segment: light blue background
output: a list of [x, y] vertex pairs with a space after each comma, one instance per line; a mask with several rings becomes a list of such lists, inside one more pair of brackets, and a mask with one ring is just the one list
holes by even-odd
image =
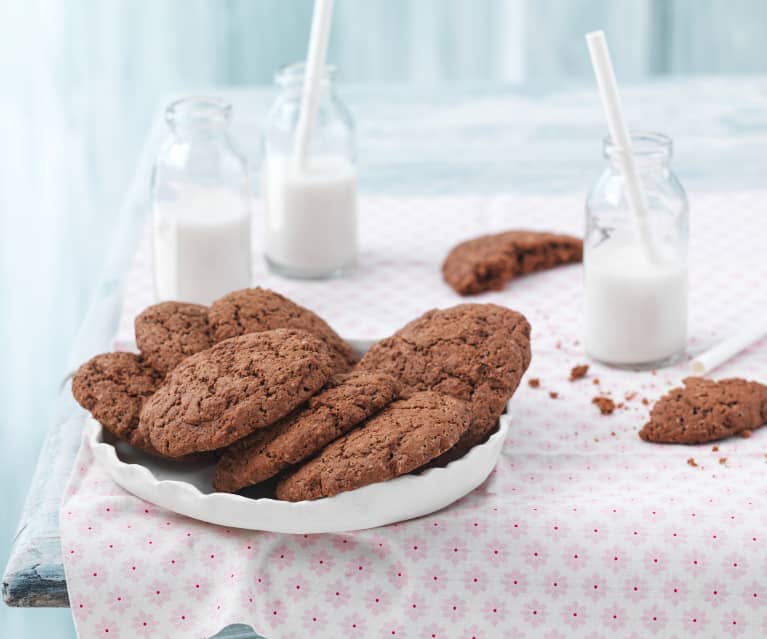
[[[67, 352], [92, 292], [117, 211], [150, 118], [164, 95], [219, 85], [268, 83], [276, 66], [303, 57], [311, 12], [310, 0], [4, 0], [0, 5], [0, 346], [0, 478], [3, 507], [0, 513], [0, 559], [6, 556], [56, 388], [65, 370]], [[634, 82], [662, 74], [767, 72], [767, 2], [758, 0], [338, 0], [328, 59], [340, 65], [343, 81], [410, 86], [452, 85], [553, 87], [593, 82], [582, 34], [597, 27], [606, 29], [621, 82]], [[10, 611], [0, 607], [0, 628], [4, 637], [72, 636], [68, 611]]]

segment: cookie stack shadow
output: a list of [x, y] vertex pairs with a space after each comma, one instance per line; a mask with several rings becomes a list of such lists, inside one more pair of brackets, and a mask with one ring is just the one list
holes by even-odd
[[73, 378], [72, 389], [75, 399], [118, 439], [155, 456], [183, 462], [204, 455], [216, 456], [214, 489], [233, 493], [256, 485], [268, 487], [278, 499], [297, 501], [326, 497], [435, 465], [446, 465], [488, 439], [530, 362], [530, 325], [520, 313], [492, 304], [464, 304], [447, 309], [429, 311], [371, 347], [361, 358], [322, 318], [273, 291], [257, 288], [230, 293], [208, 307], [169, 301], [146, 308], [134, 321], [139, 353], [105, 353], [83, 364]]

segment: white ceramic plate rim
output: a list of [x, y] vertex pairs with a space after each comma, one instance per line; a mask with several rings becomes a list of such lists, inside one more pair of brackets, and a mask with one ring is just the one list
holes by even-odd
[[171, 479], [159, 479], [144, 465], [122, 461], [112, 443], [105, 442], [102, 426], [89, 415], [85, 425], [85, 438], [99, 464], [119, 486], [144, 500], [179, 514], [210, 523], [230, 527], [281, 533], [306, 534], [352, 531], [376, 527], [425, 515], [439, 510], [463, 497], [485, 481], [496, 465], [509, 429], [510, 417], [507, 413], [501, 417], [498, 430], [483, 444], [476, 446], [463, 457], [442, 468], [431, 468], [417, 475], [406, 475], [315, 501], [289, 502], [266, 498], [256, 499], [237, 494], [215, 492], [205, 493], [189, 482]]

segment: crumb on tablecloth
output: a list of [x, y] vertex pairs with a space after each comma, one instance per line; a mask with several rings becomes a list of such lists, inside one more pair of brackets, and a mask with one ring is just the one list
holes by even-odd
[[595, 385], [599, 385], [600, 383], [600, 382], [599, 378], [594, 378], [592, 382]]
[[631, 391], [629, 392], [628, 392], [624, 395], [624, 399], [627, 401], [632, 401], [637, 397], [637, 393], [635, 391]]
[[727, 458], [725, 457], [720, 457], [718, 461], [720, 462], [718, 463], [723, 465], [726, 464], [727, 460]]
[[608, 397], [602, 396], [597, 396], [592, 399], [592, 403], [596, 405], [599, 409], [602, 415], [611, 415], [614, 411], [616, 407], [614, 401]]
[[583, 378], [587, 375], [589, 366], [584, 364], [582, 365], [577, 365], [571, 369], [570, 374], [569, 381], [573, 382], [579, 379]]
[[552, 391], [549, 393], [550, 398], [555, 399], [557, 399], [559, 396], [558, 392]]
[[687, 459], [687, 464], [692, 467], [697, 467], [698, 465], [693, 457], [691, 457]]
[[539, 388], [541, 383], [539, 378], [530, 378], [528, 381], [528, 385], [532, 388]]
[[644, 397], [643, 397], [641, 401], [642, 404], [646, 406], [650, 403], [648, 398]]
[[751, 437], [753, 433], [752, 430], [747, 429], [742, 431], [739, 434], [741, 438], [747, 439]]
[[719, 447], [718, 445], [714, 445], [711, 450], [713, 451], [711, 452], [717, 452], [719, 451]]

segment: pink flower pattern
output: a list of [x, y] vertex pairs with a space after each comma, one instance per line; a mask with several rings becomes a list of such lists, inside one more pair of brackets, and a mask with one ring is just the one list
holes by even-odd
[[[635, 434], [650, 410], [640, 399], [655, 400], [687, 374], [688, 363], [654, 372], [623, 372], [593, 364], [585, 381], [567, 382], [568, 370], [585, 360], [580, 336], [582, 268], [570, 267], [539, 274], [481, 298], [523, 310], [533, 325], [533, 357], [528, 376], [540, 378], [543, 389], [531, 389], [523, 378], [510, 407], [513, 426], [494, 473], [475, 491], [441, 511], [392, 526], [341, 534], [283, 535], [222, 528], [183, 517], [144, 502], [117, 487], [96, 462], [89, 447], [82, 447], [61, 507], [61, 544], [72, 612], [82, 639], [215, 635], [227, 623], [247, 622], [265, 637], [495, 638], [508, 637], [585, 639], [645, 637], [716, 637], [746, 639], [767, 635], [767, 512], [762, 489], [767, 478], [767, 428], [754, 431], [750, 439], [733, 438], [712, 446], [666, 447], [642, 443]], [[428, 308], [459, 303], [449, 288], [437, 283], [434, 267], [455, 242], [484, 232], [529, 224], [580, 234], [581, 192], [575, 196], [481, 196], [425, 198], [361, 198], [361, 235], [370, 256], [416, 254], [429, 268], [429, 286], [418, 276], [403, 282], [401, 261], [378, 265], [381, 285], [364, 291], [342, 280], [311, 287], [285, 279], [277, 288], [328, 318], [341, 334], [378, 339]], [[767, 195], [696, 193], [696, 225], [690, 260], [697, 270], [691, 281], [691, 344], [697, 351], [719, 341], [742, 319], [754, 313], [754, 291], [762, 291], [767, 277], [762, 241], [752, 230], [762, 214]], [[767, 366], [767, 342], [761, 341], [724, 365], [716, 375], [762, 379]], [[599, 392], [621, 400], [632, 390], [638, 397], [610, 416], [601, 416], [589, 400]], [[127, 282], [125, 327], [146, 303], [133, 275]], [[439, 215], [420, 216], [419, 210], [438, 201]], [[722, 211], [741, 216], [735, 225]], [[396, 220], [409, 219], [406, 234]], [[728, 259], [708, 259], [714, 250]]]

